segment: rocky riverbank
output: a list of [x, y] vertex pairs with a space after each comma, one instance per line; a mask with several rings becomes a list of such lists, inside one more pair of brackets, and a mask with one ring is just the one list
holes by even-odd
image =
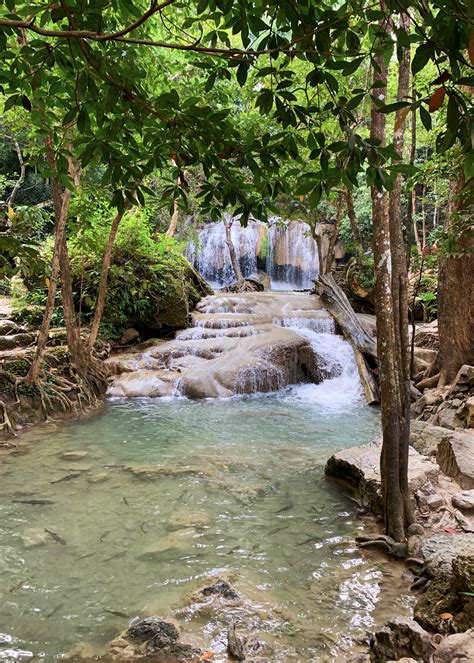
[[[370, 654], [353, 660], [362, 661], [382, 661], [409, 660], [430, 662], [474, 660], [474, 429], [471, 409], [474, 389], [474, 366], [462, 366], [453, 384], [443, 389], [428, 389], [413, 403], [409, 458], [409, 485], [418, 523], [411, 526], [407, 542], [400, 544], [383, 535], [359, 536], [359, 544], [364, 547], [381, 549], [392, 555], [407, 560], [407, 580], [418, 597], [414, 609], [414, 619], [393, 619], [373, 635]], [[379, 460], [381, 440], [371, 444], [342, 451], [328, 459], [325, 473], [349, 484], [356, 490], [363, 508], [379, 516], [382, 512]]]

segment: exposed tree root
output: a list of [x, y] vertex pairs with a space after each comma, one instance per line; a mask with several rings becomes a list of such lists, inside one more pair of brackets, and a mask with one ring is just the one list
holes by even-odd
[[[107, 366], [100, 360], [94, 357], [84, 366], [79, 366], [71, 362], [68, 357], [59, 357], [53, 353], [45, 356], [42, 372], [35, 382], [30, 382], [27, 377], [32, 361], [32, 357], [22, 355], [20, 368], [17, 357], [5, 362], [0, 370], [0, 380], [5, 386], [5, 394], [11, 394], [11, 399], [0, 400], [0, 435], [8, 439], [0, 442], [0, 446], [12, 446], [8, 438], [15, 436], [18, 429], [17, 412], [18, 406], [26, 401], [30, 406], [36, 402], [40, 406], [44, 421], [49, 421], [58, 410], [64, 415], [77, 411], [83, 411], [97, 405], [104, 392], [108, 374]], [[20, 369], [24, 375], [17, 374]]]

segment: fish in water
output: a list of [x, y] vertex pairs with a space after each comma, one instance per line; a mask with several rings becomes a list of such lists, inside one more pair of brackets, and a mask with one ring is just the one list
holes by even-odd
[[57, 543], [61, 545], [67, 545], [67, 542], [61, 536], [54, 532], [44, 527], [44, 531], [48, 534], [49, 534], [52, 539]]
[[114, 610], [104, 609], [104, 612], [108, 613], [115, 616], [126, 619], [130, 619], [130, 616], [127, 614], [123, 612]]
[[104, 540], [111, 532], [109, 529], [108, 531], [106, 531], [100, 536], [99, 541], [102, 543]]
[[311, 537], [307, 539], [300, 543], [296, 544], [297, 546], [301, 546], [310, 543], [317, 543], [321, 542], [321, 538], [317, 537]]
[[74, 473], [65, 476], [59, 479], [54, 480], [50, 482], [51, 485], [56, 484], [58, 483], [72, 480], [81, 476], [81, 473]]
[[123, 497], [123, 501], [127, 506], [131, 506], [130, 505], [126, 497]]
[[11, 593], [19, 589], [29, 581], [29, 579], [25, 579], [25, 580], [20, 581], [10, 588], [9, 592]]
[[107, 562], [117, 558], [123, 557], [126, 555], [126, 551], [120, 551], [105, 559], [104, 558], [104, 562]]
[[21, 500], [12, 500], [13, 503], [18, 503], [32, 505], [49, 505], [54, 504], [54, 502], [50, 500], [36, 499], [27, 500], [23, 500], [19, 499]]
[[62, 604], [57, 605], [51, 612], [46, 615], [47, 619], [51, 617], [59, 611], [64, 605], [64, 603], [60, 603]]
[[279, 514], [287, 511], [293, 508], [293, 503], [292, 505], [291, 503], [286, 506], [283, 507], [276, 512], [276, 514]]

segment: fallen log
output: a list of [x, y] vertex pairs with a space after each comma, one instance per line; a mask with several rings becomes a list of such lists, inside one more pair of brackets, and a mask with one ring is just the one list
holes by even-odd
[[347, 340], [353, 349], [361, 381], [366, 399], [369, 404], [379, 403], [378, 387], [374, 372], [377, 366], [377, 343], [363, 326], [357, 317], [346, 295], [334, 280], [333, 275], [329, 273], [324, 275], [320, 275], [315, 282], [315, 290], [324, 303], [328, 311], [333, 317]]

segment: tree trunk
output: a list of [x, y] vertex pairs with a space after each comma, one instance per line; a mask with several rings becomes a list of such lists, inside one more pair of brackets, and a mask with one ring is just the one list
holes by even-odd
[[337, 207], [335, 223], [332, 232], [329, 243], [327, 257], [326, 255], [325, 274], [332, 272], [332, 266], [334, 259], [335, 246], [337, 241], [342, 215], [343, 202], [344, 198], [344, 194], [340, 192]]
[[173, 237], [176, 233], [179, 216], [179, 210], [177, 200], [173, 200], [173, 213], [171, 219], [170, 224], [166, 232], [166, 237]]
[[17, 194], [23, 183], [25, 179], [26, 173], [26, 169], [21, 150], [20, 146], [17, 139], [14, 134], [11, 138], [14, 145], [18, 160], [20, 168], [20, 172], [19, 177], [13, 188], [7, 201], [7, 207], [12, 208]]
[[464, 176], [461, 170], [452, 188], [452, 205], [444, 227], [447, 232], [454, 231], [454, 226], [463, 226], [465, 230], [459, 240], [459, 251], [456, 255], [444, 256], [441, 251], [439, 262], [438, 299], [438, 316], [439, 344], [438, 365], [440, 370], [439, 387], [453, 382], [460, 367], [464, 364], [474, 365], [474, 237], [469, 230], [469, 214], [472, 220], [472, 185], [465, 188]]
[[[392, 253], [392, 294], [394, 318], [393, 322], [398, 366], [399, 390], [401, 402], [400, 407], [399, 439], [400, 487], [404, 501], [405, 515], [405, 525], [414, 521], [414, 513], [409, 494], [408, 483], [408, 464], [410, 421], [410, 365], [408, 323], [408, 278], [401, 210], [401, 176], [398, 174], [389, 197], [390, 237]], [[398, 80], [397, 101], [406, 101], [409, 95], [410, 81], [410, 48], [402, 47], [402, 55], [398, 69]], [[405, 132], [405, 121], [403, 110], [395, 113], [395, 131], [393, 137], [393, 146], [403, 159]], [[400, 14], [400, 25], [408, 34], [411, 22], [406, 14]]]
[[369, 404], [379, 403], [379, 397], [377, 383], [371, 368], [376, 366], [377, 349], [375, 341], [362, 325], [355, 313], [346, 295], [334, 280], [332, 274], [319, 275], [315, 283], [316, 289], [327, 309], [333, 317], [342, 331], [344, 336], [351, 346], [353, 350], [365, 396]]
[[351, 228], [352, 234], [356, 243], [361, 249], [362, 251], [365, 250], [363, 239], [358, 226], [354, 206], [353, 195], [351, 190], [347, 188], [346, 193], [346, 200], [348, 216]]
[[118, 230], [119, 226], [128, 207], [126, 206], [122, 211], [118, 212], [113, 221], [112, 224], [103, 258], [96, 304], [93, 321], [92, 322], [89, 335], [86, 346], [90, 353], [97, 339], [100, 324], [105, 306], [107, 291], [107, 285], [114, 243]]
[[231, 236], [231, 231], [233, 219], [230, 215], [226, 215], [225, 221], [224, 222], [226, 238], [226, 243], [228, 247], [232, 266], [237, 282], [240, 282], [244, 280], [241, 270], [240, 265]]
[[[375, 306], [377, 329], [377, 335], [383, 440], [380, 464], [385, 527], [385, 532], [399, 542], [405, 539], [404, 501], [400, 481], [400, 440], [402, 432], [400, 426], [403, 410], [399, 371], [401, 359], [398, 355], [395, 334], [395, 325], [394, 302], [391, 295], [392, 281], [392, 265], [395, 257], [392, 251], [390, 232], [389, 203], [388, 195], [385, 190], [379, 191], [373, 184], [371, 190], [373, 226], [373, 246], [376, 280], [375, 293]], [[379, 112], [377, 107], [374, 103], [371, 110], [371, 126], [370, 137], [372, 143], [384, 144], [385, 139], [386, 119], [385, 114]], [[383, 55], [378, 55], [374, 69], [374, 83], [382, 86], [377, 88], [377, 97], [386, 103], [387, 89], [388, 66], [385, 62]]]
[[63, 243], [71, 196], [71, 191], [67, 189], [63, 194], [61, 208], [59, 214], [56, 218], [55, 233], [55, 237], [51, 267], [51, 271], [49, 277], [48, 296], [42, 321], [38, 334], [35, 355], [31, 366], [27, 376], [26, 381], [30, 383], [38, 382], [42, 367], [43, 358], [48, 340], [51, 321], [55, 306], [55, 298], [57, 290], [59, 272], [60, 270], [60, 257], [61, 247]]

